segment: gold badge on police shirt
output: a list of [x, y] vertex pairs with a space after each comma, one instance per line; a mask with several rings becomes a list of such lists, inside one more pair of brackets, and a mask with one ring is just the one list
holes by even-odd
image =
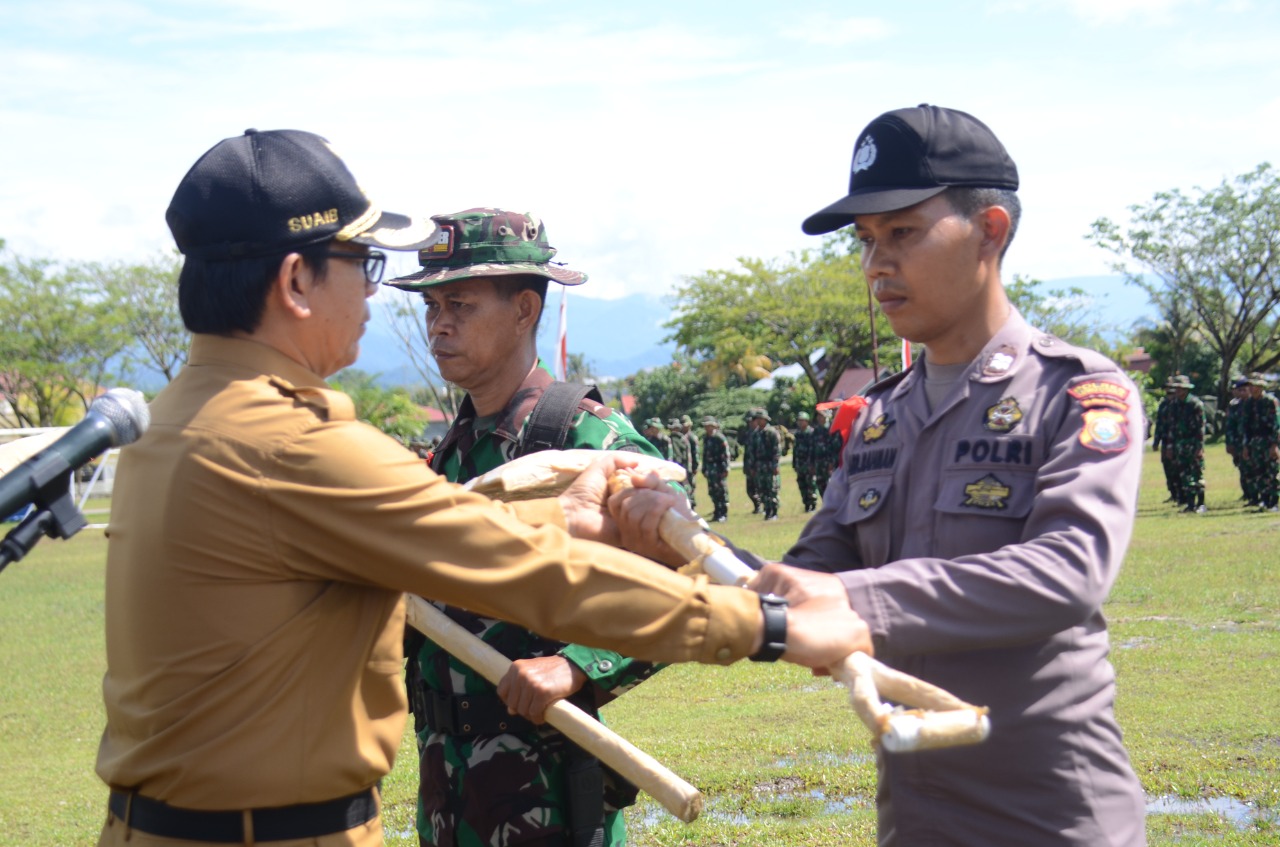
[[967, 497], [960, 505], [969, 506], [985, 509], [1004, 509], [1007, 505], [1007, 500], [1011, 493], [1011, 489], [992, 474], [988, 474], [978, 480], [965, 486], [964, 491]]
[[894, 424], [893, 420], [887, 418], [887, 414], [882, 413], [873, 421], [864, 428], [862, 435], [864, 443], [871, 443], [880, 440]]
[[880, 501], [881, 497], [881, 493], [875, 488], [870, 488], [858, 499], [858, 504], [864, 511], [870, 509]]
[[988, 408], [986, 414], [985, 428], [990, 431], [1003, 433], [1008, 432], [1023, 419], [1023, 413], [1017, 400], [1011, 396], [1002, 399], [995, 405]]

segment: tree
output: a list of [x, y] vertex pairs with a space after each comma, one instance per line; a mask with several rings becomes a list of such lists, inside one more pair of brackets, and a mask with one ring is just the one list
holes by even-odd
[[347, 368], [335, 375], [330, 382], [333, 387], [346, 393], [353, 401], [357, 418], [406, 443], [421, 433], [427, 421], [427, 417], [423, 409], [415, 403], [405, 388], [388, 389], [378, 385], [377, 376], [355, 368]]
[[[1232, 372], [1243, 349], [1265, 329], [1280, 304], [1280, 288], [1275, 271], [1280, 245], [1280, 176], [1265, 162], [1252, 171], [1212, 189], [1195, 189], [1195, 196], [1189, 196], [1176, 189], [1156, 194], [1150, 204], [1131, 206], [1133, 217], [1127, 231], [1104, 217], [1094, 222], [1088, 238], [1119, 256], [1131, 259], [1148, 273], [1132, 272], [1123, 261], [1114, 266], [1131, 282], [1150, 292], [1187, 303], [1196, 317], [1200, 334], [1221, 359], [1217, 377], [1217, 396], [1225, 399]], [[1263, 339], [1264, 350], [1273, 342]]]
[[47, 259], [26, 259], [5, 252], [0, 272], [0, 390], [21, 426], [56, 426], [78, 421], [109, 377], [111, 365], [130, 341], [126, 311], [117, 308], [91, 266], [80, 264], [60, 268]]
[[[773, 362], [800, 365], [819, 402], [828, 399], [841, 375], [852, 364], [870, 359], [873, 353], [872, 319], [876, 322], [875, 338], [892, 338], [887, 321], [871, 308], [858, 256], [839, 248], [840, 238], [828, 237], [821, 251], [802, 251], [778, 262], [741, 257], [738, 270], [712, 270], [686, 278], [674, 295], [676, 316], [665, 325], [675, 331], [667, 339], [676, 341], [688, 354], [702, 356], [709, 364], [707, 372], [722, 382], [726, 374], [752, 375], [764, 356]], [[821, 349], [826, 352], [821, 362], [814, 354]]]
[[178, 303], [178, 280], [182, 265], [181, 255], [174, 250], [139, 264], [118, 263], [93, 266], [93, 271], [103, 283], [107, 294], [126, 315], [132, 339], [126, 351], [124, 366], [126, 370], [144, 369], [160, 373], [167, 381], [171, 381], [186, 361], [190, 342], [190, 334], [183, 324]]
[[671, 418], [693, 413], [699, 397], [708, 390], [708, 380], [689, 359], [680, 359], [673, 363], [636, 374], [629, 379], [629, 390], [636, 400], [636, 405], [633, 411], [633, 420], [639, 423], [653, 417], [658, 417], [665, 422]]
[[1079, 287], [1044, 289], [1045, 283], [1036, 279], [1015, 275], [1012, 281], [1005, 285], [1006, 293], [1011, 303], [1029, 324], [1052, 334], [1069, 343], [1093, 349], [1106, 349], [1109, 345], [1105, 335], [1116, 328], [1107, 325], [1097, 313], [1097, 307], [1090, 295]]
[[428, 338], [423, 310], [418, 305], [420, 301], [416, 294], [384, 288], [386, 298], [383, 302], [384, 313], [388, 320], [388, 325], [410, 362], [411, 366], [421, 379], [436, 408], [447, 413], [450, 418], [455, 418], [462, 400], [463, 393], [447, 383], [435, 368]]
[[594, 373], [594, 364], [586, 359], [585, 354], [579, 353], [569, 353], [567, 357], [566, 381], [585, 384], [594, 384], [596, 380]]

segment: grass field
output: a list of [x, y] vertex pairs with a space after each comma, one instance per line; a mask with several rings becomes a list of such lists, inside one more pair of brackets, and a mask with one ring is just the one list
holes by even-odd
[[[1165, 504], [1159, 464], [1149, 452], [1135, 540], [1107, 608], [1119, 681], [1118, 713], [1134, 763], [1151, 801], [1147, 826], [1152, 845], [1280, 845], [1280, 517], [1243, 511], [1233, 468], [1219, 445], [1208, 450], [1208, 515], [1181, 515]], [[680, 824], [647, 799], [627, 813], [634, 845], [874, 845], [874, 765], [866, 736], [835, 685], [788, 666], [740, 664], [727, 669], [695, 666], [670, 667], [605, 710], [609, 724], [704, 791], [708, 811], [693, 825]], [[0, 577], [0, 845], [81, 845], [94, 843], [104, 812], [105, 790], [92, 771], [103, 720], [100, 688], [103, 669], [102, 575], [105, 547], [101, 531], [87, 530], [68, 542], [47, 541]], [[730, 522], [719, 527], [744, 546], [777, 557], [805, 523], [793, 479], [784, 467], [781, 520], [766, 524], [750, 513], [739, 473], [734, 473]], [[417, 845], [412, 830], [415, 766], [411, 736], [407, 734], [395, 769], [384, 784], [388, 845]]]

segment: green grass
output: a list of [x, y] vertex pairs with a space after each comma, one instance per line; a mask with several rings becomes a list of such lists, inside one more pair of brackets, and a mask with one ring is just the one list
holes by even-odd
[[[1240, 509], [1235, 471], [1219, 445], [1208, 450], [1208, 515], [1181, 515], [1165, 504], [1159, 464], [1149, 452], [1139, 518], [1132, 549], [1107, 606], [1119, 683], [1117, 711], [1134, 764], [1149, 796], [1184, 800], [1186, 814], [1149, 814], [1147, 826], [1151, 845], [1280, 845], [1280, 517]], [[708, 809], [696, 823], [684, 826], [646, 798], [627, 813], [632, 845], [874, 845], [874, 765], [866, 734], [849, 712], [840, 689], [797, 668], [740, 663], [730, 668], [671, 667], [605, 709], [611, 726], [704, 791]], [[106, 548], [100, 531], [87, 530], [68, 542], [45, 541], [0, 578], [0, 845], [77, 845], [94, 843], [104, 812], [105, 790], [92, 770], [102, 723], [102, 567]], [[767, 524], [750, 512], [739, 471], [732, 475], [730, 521], [717, 527], [748, 548], [773, 557], [781, 554], [806, 522], [790, 470], [784, 467], [781, 519]], [[413, 742], [407, 733], [395, 769], [385, 782], [387, 844], [416, 845], [411, 826], [416, 782]], [[1201, 801], [1214, 801], [1232, 814], [1214, 814]], [[698, 493], [706, 512], [711, 507], [703, 486]]]

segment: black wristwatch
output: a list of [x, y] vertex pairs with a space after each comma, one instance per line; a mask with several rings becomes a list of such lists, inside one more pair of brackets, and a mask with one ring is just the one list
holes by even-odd
[[759, 662], [773, 662], [781, 658], [786, 649], [787, 621], [787, 601], [778, 595], [770, 594], [763, 594], [759, 596], [764, 622], [764, 628], [762, 646], [750, 659]]

